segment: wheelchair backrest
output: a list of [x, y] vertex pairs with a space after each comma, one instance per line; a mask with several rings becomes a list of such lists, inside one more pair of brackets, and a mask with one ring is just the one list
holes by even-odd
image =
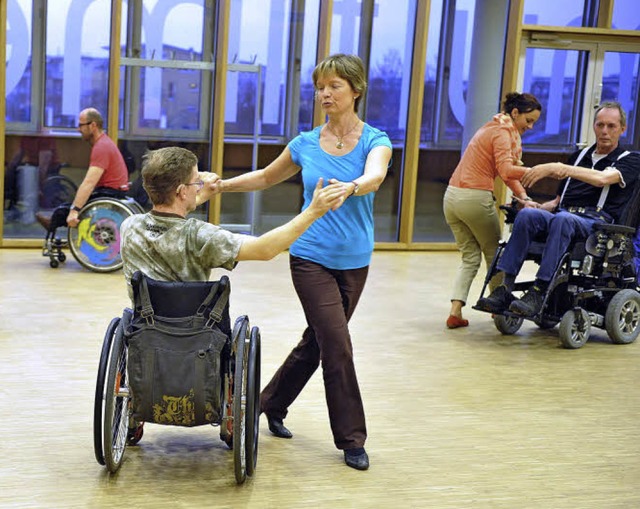
[[[621, 215], [618, 224], [635, 228], [640, 227], [640, 178], [636, 182], [634, 189], [630, 198], [625, 205]], [[637, 169], [640, 173], [640, 168]]]
[[[216, 304], [219, 298], [226, 298], [231, 285], [227, 276], [223, 276], [219, 281], [189, 282], [159, 281], [148, 277], [138, 270], [133, 275], [131, 281], [134, 299], [134, 317], [139, 316], [143, 306], [142, 297], [142, 285], [146, 284], [151, 305], [153, 309], [153, 314], [167, 318], [181, 318], [195, 316], [199, 311], [207, 315]], [[229, 335], [231, 334], [231, 328], [228, 298], [222, 312], [222, 317], [218, 325], [221, 331]], [[214, 297], [204, 309], [200, 309], [212, 290], [214, 290]]]

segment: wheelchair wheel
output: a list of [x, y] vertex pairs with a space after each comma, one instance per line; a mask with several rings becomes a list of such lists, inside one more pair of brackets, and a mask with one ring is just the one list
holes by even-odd
[[233, 442], [234, 464], [234, 468], [236, 481], [239, 485], [244, 482], [247, 474], [246, 461], [246, 426], [247, 380], [247, 358], [245, 344], [249, 339], [249, 319], [245, 316], [236, 320], [236, 326], [237, 334], [234, 334], [235, 364], [233, 379], [233, 399], [232, 403], [233, 419], [233, 433], [232, 438]]
[[605, 318], [605, 326], [608, 334], [613, 343], [620, 344], [628, 344], [634, 342], [640, 333], [640, 295], [637, 291], [629, 289], [624, 289], [615, 294], [607, 307]]
[[128, 347], [125, 342], [122, 327], [118, 327], [114, 336], [108, 372], [107, 383], [105, 390], [105, 413], [103, 433], [103, 446], [105, 463], [109, 471], [113, 473], [118, 470], [122, 462], [127, 441], [130, 399], [126, 374]]
[[591, 329], [591, 323], [589, 315], [585, 310], [581, 308], [568, 310], [564, 315], [560, 323], [559, 330], [559, 334], [562, 345], [566, 348], [571, 349], [576, 349], [582, 347], [588, 340]]
[[135, 213], [125, 202], [111, 198], [100, 198], [89, 202], [79, 213], [80, 222], [76, 228], [69, 228], [68, 241], [71, 252], [78, 262], [87, 269], [97, 272], [111, 272], [120, 269], [123, 263], [120, 254], [120, 226], [125, 219]]
[[102, 445], [103, 435], [103, 430], [105, 395], [105, 382], [107, 374], [109, 355], [113, 339], [121, 319], [118, 317], [113, 319], [107, 329], [103, 342], [99, 363], [96, 384], [94, 403], [93, 434], [94, 436], [94, 451], [97, 462], [105, 466], [104, 453]]
[[503, 335], [510, 335], [515, 334], [519, 330], [522, 325], [524, 320], [522, 317], [499, 315], [495, 315], [493, 319], [496, 327]]
[[77, 191], [77, 186], [70, 178], [63, 175], [55, 175], [47, 178], [42, 185], [41, 196], [41, 208], [48, 209], [54, 209], [58, 206], [64, 203], [68, 203], [72, 202]]
[[247, 475], [251, 476], [254, 474], [257, 462], [259, 429], [260, 405], [260, 375], [261, 353], [261, 341], [259, 329], [254, 326], [251, 330], [248, 348], [247, 377], [246, 431], [246, 465]]

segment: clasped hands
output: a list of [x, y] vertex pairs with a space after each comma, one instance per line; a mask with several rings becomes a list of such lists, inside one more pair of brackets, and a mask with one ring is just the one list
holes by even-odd
[[[314, 191], [313, 200], [316, 206], [326, 211], [338, 209], [346, 200], [350, 194], [349, 182], [342, 182], [335, 179], [329, 179], [328, 184], [324, 187], [324, 181], [321, 177], [318, 182]], [[215, 195], [223, 192], [223, 181], [218, 174], [211, 172], [199, 172], [199, 178], [205, 183], [202, 192], [203, 198], [208, 199]]]

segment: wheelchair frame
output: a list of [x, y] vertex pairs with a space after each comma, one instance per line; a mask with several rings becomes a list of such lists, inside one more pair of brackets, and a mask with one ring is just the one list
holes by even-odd
[[[259, 400], [261, 349], [260, 330], [256, 327], [251, 327], [248, 316], [240, 316], [236, 320], [227, 342], [229, 348], [225, 347], [221, 354], [220, 375], [222, 379], [222, 395], [218, 421], [210, 423], [220, 427], [220, 438], [233, 450], [235, 479], [239, 485], [254, 474], [257, 465], [259, 418], [260, 414]], [[126, 446], [136, 444], [142, 438], [141, 425], [137, 430], [131, 414], [132, 396], [129, 390], [127, 366], [128, 354], [127, 328], [135, 313], [127, 307], [121, 317], [114, 318], [107, 328], [104, 338], [97, 372], [93, 419], [94, 451], [97, 462], [106, 466], [110, 473], [116, 473], [123, 463]]]
[[[66, 256], [62, 249], [69, 248], [74, 258], [84, 267], [95, 272], [112, 272], [118, 270], [122, 267], [122, 260], [120, 254], [120, 226], [123, 220], [132, 215], [144, 212], [143, 208], [133, 199], [129, 197], [122, 199], [107, 196], [91, 198], [79, 213], [80, 224], [75, 229], [66, 227], [66, 216], [63, 218], [56, 215], [65, 210], [66, 205], [59, 206], [53, 213], [51, 223], [45, 237], [42, 255], [49, 258], [50, 267], [57, 268], [59, 264], [66, 261]], [[61, 227], [67, 228], [67, 238], [63, 239], [57, 235], [57, 229]]]
[[[525, 319], [531, 320], [542, 329], [550, 329], [559, 324], [559, 335], [562, 346], [571, 349], [581, 348], [588, 341], [592, 326], [604, 329], [613, 343], [626, 344], [634, 342], [640, 333], [640, 295], [638, 291], [633, 242], [635, 228], [627, 226], [596, 223], [586, 241], [574, 242], [563, 256], [543, 297], [541, 312], [532, 317], [525, 317], [506, 310], [501, 314], [493, 313], [494, 324], [501, 333], [507, 335], [516, 334]], [[481, 299], [487, 290], [491, 279], [497, 272], [497, 263], [507, 243], [503, 241], [499, 246], [487, 274], [480, 296]], [[533, 242], [526, 259], [539, 263], [544, 244]], [[533, 285], [534, 281], [516, 282], [514, 291], [525, 292]]]

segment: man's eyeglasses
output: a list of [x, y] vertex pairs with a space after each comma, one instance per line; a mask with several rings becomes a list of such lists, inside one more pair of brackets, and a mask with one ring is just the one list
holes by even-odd
[[204, 181], [203, 181], [199, 179], [195, 182], [183, 184], [187, 186], [191, 186], [193, 185], [197, 186], [196, 191], [197, 192], [198, 192], [203, 189], [204, 185]]
[[78, 123], [77, 127], [80, 128], [80, 127], [88, 125], [92, 123], [91, 120], [90, 122]]

